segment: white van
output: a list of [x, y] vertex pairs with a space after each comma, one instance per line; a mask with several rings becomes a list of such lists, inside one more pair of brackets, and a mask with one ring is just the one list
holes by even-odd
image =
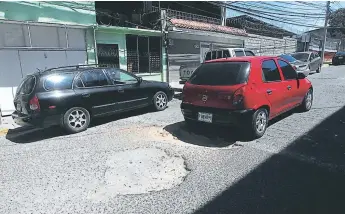
[[[255, 56], [254, 52], [250, 50], [243, 48], [223, 48], [221, 49], [217, 49], [206, 52], [204, 58], [203, 62], [210, 60], [222, 58], [236, 57], [247, 56]], [[187, 81], [194, 71], [198, 66], [195, 66], [181, 65], [179, 70], [180, 76], [180, 83], [183, 83]]]

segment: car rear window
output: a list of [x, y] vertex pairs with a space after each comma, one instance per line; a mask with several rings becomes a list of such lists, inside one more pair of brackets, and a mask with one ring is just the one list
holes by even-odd
[[225, 86], [234, 85], [244, 83], [247, 81], [249, 73], [250, 63], [248, 62], [215, 62], [213, 63], [206, 63], [199, 66], [195, 71], [191, 77], [189, 81], [191, 84], [200, 85]]
[[238, 57], [245, 56], [243, 51], [241, 50], [235, 50], [235, 54], [237, 58]]
[[255, 54], [251, 51], [247, 51], [246, 49], [245, 54], [247, 56], [255, 56]]
[[335, 54], [337, 55], [335, 56], [345, 56], [345, 52], [339, 52]]
[[30, 75], [25, 78], [17, 89], [16, 95], [17, 94], [31, 94], [35, 87], [36, 83], [36, 77]]
[[211, 52], [207, 52], [205, 59], [205, 61], [211, 60]]
[[47, 76], [47, 77], [44, 82], [44, 86], [45, 90], [49, 91], [58, 90], [71, 89], [74, 77], [74, 74], [72, 73], [62, 73], [60, 74], [54, 74]]

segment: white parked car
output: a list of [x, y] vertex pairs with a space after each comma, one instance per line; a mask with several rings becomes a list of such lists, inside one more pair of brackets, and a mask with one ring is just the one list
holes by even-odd
[[[245, 56], [255, 56], [254, 52], [250, 50], [243, 48], [223, 48], [221, 49], [217, 49], [206, 52], [204, 57], [203, 62], [210, 60], [222, 58], [238, 57]], [[180, 83], [182, 83], [186, 82], [195, 70], [199, 65], [197, 65], [193, 64], [193, 65], [192, 65], [185, 64], [181, 65], [179, 70], [180, 78]]]

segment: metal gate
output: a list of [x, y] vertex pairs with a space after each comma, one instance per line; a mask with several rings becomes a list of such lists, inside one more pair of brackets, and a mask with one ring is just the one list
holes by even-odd
[[69, 65], [82, 64], [86, 63], [87, 58], [86, 53], [85, 28], [75, 28], [59, 25], [55, 25], [32, 23], [28, 24], [24, 23], [0, 23], [0, 92], [1, 96], [0, 103], [3, 113], [8, 114], [14, 110], [13, 101], [14, 94], [18, 85], [23, 77], [40, 69]]

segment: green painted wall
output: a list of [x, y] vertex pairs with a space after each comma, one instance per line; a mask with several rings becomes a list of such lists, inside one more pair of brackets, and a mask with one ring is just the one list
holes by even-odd
[[126, 39], [125, 34], [122, 33], [115, 30], [113, 31], [108, 31], [96, 30], [96, 38], [97, 44], [118, 44], [119, 52], [119, 58], [120, 68], [126, 70], [127, 70], [127, 66], [126, 49]]
[[[126, 35], [129, 34], [135, 35], [152, 36], [161, 36], [161, 33], [158, 31], [138, 29], [131, 28], [117, 27], [112, 27], [98, 26], [96, 32], [96, 40], [98, 44], [118, 44], [119, 48], [119, 52], [120, 68], [126, 70], [127, 70], [127, 66], [126, 45]], [[144, 80], [149, 80], [166, 81], [166, 62], [165, 49], [163, 46], [162, 51], [162, 69], [163, 67], [162, 73], [156, 74], [149, 74], [151, 75], [143, 74], [138, 74], [138, 76], [142, 76]]]
[[91, 25], [96, 24], [95, 2], [78, 2], [56, 1], [39, 2], [13, 1], [9, 1], [5, 2], [1, 1], [0, 4], [0, 19], [5, 19], [9, 20], [22, 21], [45, 22], [67, 24], [76, 24]]
[[95, 47], [94, 32], [94, 28], [90, 28], [86, 30], [86, 35], [87, 53], [87, 63], [90, 64], [97, 64], [97, 59]]

